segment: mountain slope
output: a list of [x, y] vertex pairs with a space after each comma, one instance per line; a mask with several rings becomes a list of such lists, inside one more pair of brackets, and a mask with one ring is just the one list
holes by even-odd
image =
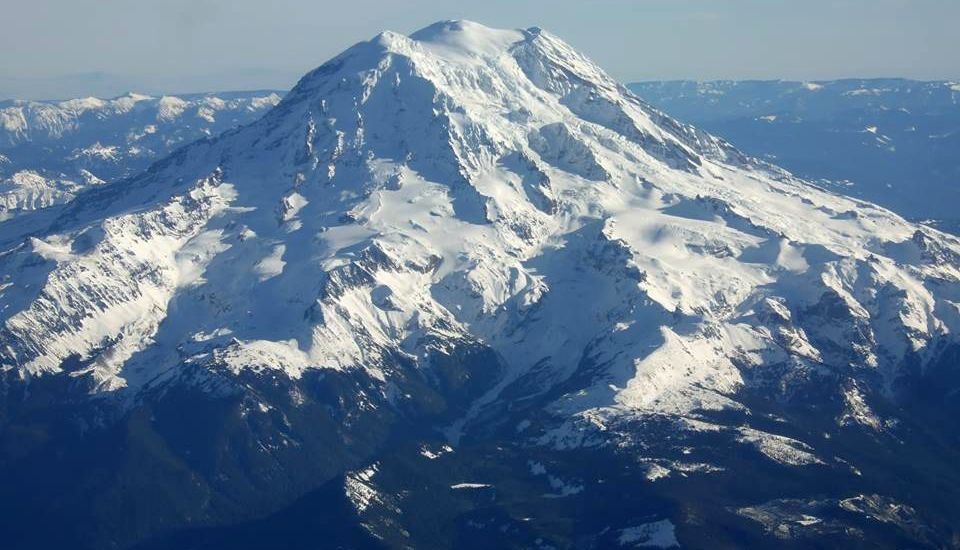
[[[408, 37], [388, 32], [356, 45], [312, 72], [260, 121], [180, 150], [137, 177], [84, 192], [73, 202], [0, 223], [0, 361], [4, 374], [4, 444], [19, 450], [4, 457], [6, 472], [44, 464], [44, 476], [75, 463], [112, 465], [68, 488], [68, 502], [98, 501], [91, 513], [60, 506], [54, 511], [94, 542], [125, 546], [193, 527], [227, 525], [275, 513], [339, 477], [359, 524], [389, 546], [462, 547], [470, 539], [517, 546], [592, 547], [628, 544], [769, 544], [772, 537], [854, 545], [947, 544], [956, 513], [939, 504], [958, 494], [955, 423], [930, 420], [957, 407], [956, 332], [960, 325], [960, 243], [953, 237], [905, 221], [887, 210], [817, 188], [649, 107], [556, 37], [540, 30], [500, 31], [462, 20], [435, 24]], [[135, 511], [157, 497], [168, 504], [158, 518]], [[72, 453], [56, 453], [64, 433], [77, 440]], [[903, 512], [893, 519], [880, 518], [887, 503]], [[914, 450], [908, 458], [889, 451], [904, 443]], [[168, 479], [166, 492], [147, 479]], [[122, 450], [101, 455], [111, 440]], [[39, 498], [37, 512], [53, 513]]]

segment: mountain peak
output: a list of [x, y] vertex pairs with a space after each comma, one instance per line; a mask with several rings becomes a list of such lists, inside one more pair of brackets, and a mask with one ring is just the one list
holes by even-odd
[[[420, 357], [436, 337], [481, 344], [508, 358], [512, 376], [522, 377], [538, 364], [559, 384], [591, 347], [622, 350], [604, 359], [620, 388], [564, 398], [562, 408], [574, 411], [606, 406], [687, 410], [707, 401], [720, 408], [739, 407], [727, 396], [745, 383], [738, 364], [761, 356], [872, 365], [889, 387], [899, 376], [900, 361], [959, 331], [953, 307], [910, 281], [918, 277], [956, 278], [956, 266], [921, 263], [905, 273], [902, 262], [924, 257], [912, 239], [918, 228], [877, 207], [830, 194], [764, 164], [745, 158], [727, 144], [654, 111], [558, 38], [492, 29], [465, 21], [445, 21], [404, 37], [390, 32], [356, 46], [309, 74], [278, 106], [254, 124], [184, 149], [141, 176], [81, 195], [44, 232], [28, 231], [42, 216], [1, 232], [16, 249], [0, 257], [12, 276], [0, 296], [0, 366], [35, 375], [70, 370], [73, 376], [90, 375], [96, 389], [141, 389], [196, 365], [234, 370], [277, 370], [295, 378], [312, 369], [360, 369], [388, 378], [396, 353]], [[665, 366], [708, 344], [712, 360], [693, 359], [686, 376], [677, 377]], [[846, 311], [845, 322], [873, 324], [848, 335], [833, 319], [812, 323], [822, 309]], [[863, 286], [889, 289], [882, 305], [866, 301]], [[952, 242], [942, 241], [937, 257], [957, 255]], [[594, 330], [582, 330], [582, 315], [599, 321]], [[882, 342], [872, 334], [910, 334]], [[569, 280], [587, 264], [589, 275]], [[758, 351], [743, 357], [745, 344]]]
[[[173, 369], [182, 359], [176, 356], [156, 357], [162, 340], [177, 349], [201, 349], [191, 339], [227, 326], [238, 347], [270, 355], [276, 368], [296, 374], [307, 368], [346, 368], [364, 363], [371, 345], [386, 354], [444, 326], [465, 338], [510, 348], [519, 372], [544, 359], [543, 351], [517, 350], [497, 326], [517, 322], [537, 326], [519, 314], [488, 316], [543, 294], [550, 270], [527, 263], [571, 238], [585, 247], [624, 248], [623, 274], [640, 266], [651, 311], [682, 312], [708, 324], [723, 322], [713, 312], [768, 291], [753, 283], [839, 256], [867, 257], [879, 250], [867, 240], [907, 240], [916, 230], [890, 214], [826, 194], [744, 157], [726, 143], [655, 112], [561, 40], [534, 32], [494, 30], [468, 21], [443, 21], [406, 37], [390, 32], [353, 47], [306, 76], [279, 106], [255, 124], [185, 149], [138, 178], [79, 198], [43, 237], [32, 236], [30, 251], [52, 264], [48, 290], [67, 293], [92, 252], [89, 243], [89, 227], [104, 224], [112, 228], [130, 212], [154, 212], [153, 229], [133, 239], [123, 230], [98, 237], [138, 258], [140, 266], [160, 261], [130, 243], [166, 233], [167, 273], [152, 289], [97, 291], [117, 296], [128, 315], [148, 306], [150, 319], [135, 336], [114, 334], [117, 325], [94, 320], [116, 314], [97, 297], [76, 312], [78, 325], [63, 324], [53, 304], [21, 301], [3, 310], [6, 330], [0, 361], [35, 372], [54, 371], [77, 350], [90, 371], [114, 388], [155, 376], [149, 369]], [[365, 272], [434, 265], [428, 276], [414, 269], [409, 275], [433, 290], [382, 318], [377, 302], [346, 307], [337, 301], [346, 288], [370, 292], [371, 279], [339, 281], [341, 264]], [[681, 250], [698, 249], [699, 264], [667, 265], [644, 240], [664, 230]], [[225, 299], [230, 306], [170, 306], [213, 283], [247, 289]], [[221, 236], [205, 244], [200, 265], [190, 267], [179, 250], [210, 230]], [[527, 344], [552, 332], [570, 333], [571, 358], [584, 342], [573, 326], [544, 323]], [[726, 266], [706, 251], [716, 249], [763, 260]], [[364, 317], [369, 345], [361, 347], [349, 326]], [[229, 256], [245, 270], [217, 270], [217, 259]], [[140, 284], [116, 273], [107, 286]], [[712, 271], [726, 269], [731, 279], [715, 280]], [[706, 239], [694, 225], [711, 222]], [[559, 373], [573, 367], [554, 357]], [[27, 236], [10, 230], [7, 242]], [[197, 188], [183, 196], [188, 181]], [[60, 300], [41, 293], [38, 300]], [[600, 300], [593, 307], [615, 307]], [[266, 327], [257, 319], [278, 321]]]
[[494, 29], [472, 21], [464, 20], [449, 20], [435, 23], [424, 28], [409, 36], [424, 47], [439, 47], [451, 49], [463, 53], [485, 55], [498, 55], [504, 53], [515, 43], [524, 40], [525, 36], [523, 32], [518, 30], [510, 30]]

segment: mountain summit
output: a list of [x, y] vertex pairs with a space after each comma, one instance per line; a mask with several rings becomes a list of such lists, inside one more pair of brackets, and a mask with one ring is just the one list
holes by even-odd
[[[2, 399], [3, 466], [10, 495], [1, 511], [25, 547], [31, 517], [55, 518], [92, 544], [124, 547], [188, 533], [212, 546], [250, 544], [249, 532], [312, 539], [314, 527], [350, 547], [466, 547], [468, 539], [521, 547], [683, 546], [765, 544], [944, 545], [956, 534], [957, 512], [941, 505], [960, 496], [957, 472], [957, 403], [960, 314], [960, 241], [873, 205], [836, 195], [744, 155], [729, 144], [655, 111], [558, 38], [537, 28], [504, 32], [466, 21], [445, 21], [407, 36], [386, 32], [353, 47], [306, 75], [280, 103], [255, 123], [185, 147], [140, 175], [84, 192], [70, 203], [0, 223], [0, 362], [4, 375]], [[55, 489], [27, 501], [39, 478]], [[322, 524], [296, 522], [305, 510]]]

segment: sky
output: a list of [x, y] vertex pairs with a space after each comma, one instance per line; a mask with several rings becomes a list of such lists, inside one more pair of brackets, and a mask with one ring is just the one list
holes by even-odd
[[538, 26], [552, 32], [592, 58], [621, 81], [668, 79], [775, 79], [810, 80], [849, 77], [898, 77], [960, 80], [960, 0], [477, 0], [471, 1], [411, 0], [4, 0], [4, 26], [0, 38], [0, 97], [51, 98], [83, 95], [113, 95], [134, 89], [150, 93], [290, 87], [297, 77], [353, 44], [386, 29], [409, 33], [440, 19], [471, 19], [491, 26], [512, 28]]

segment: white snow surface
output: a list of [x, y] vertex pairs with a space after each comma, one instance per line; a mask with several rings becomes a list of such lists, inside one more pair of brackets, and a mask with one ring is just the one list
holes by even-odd
[[491, 486], [490, 484], [480, 483], [469, 482], [465, 483], [461, 483], [455, 484], [450, 486], [450, 488], [455, 490], [474, 489], [479, 489], [490, 488]]
[[396, 510], [392, 502], [393, 498], [380, 492], [376, 485], [375, 480], [380, 468], [379, 463], [375, 463], [364, 469], [347, 473], [344, 477], [344, 493], [358, 514], [362, 514], [372, 507], [387, 506]]
[[[401, 354], [418, 363], [435, 343], [478, 342], [492, 347], [507, 363], [506, 385], [536, 367], [546, 374], [545, 385], [561, 382], [582, 364], [602, 367], [594, 387], [560, 398], [552, 411], [598, 428], [621, 416], [653, 412], [695, 417], [698, 411], [737, 408], [745, 372], [783, 363], [804, 370], [828, 363], [878, 371], [889, 384], [907, 355], [928, 359], [960, 330], [960, 243], [950, 236], [910, 223], [881, 207], [836, 195], [741, 154], [728, 144], [653, 110], [564, 42], [539, 28], [504, 32], [461, 20], [437, 23], [409, 37], [388, 32], [356, 45], [304, 77], [279, 105], [254, 124], [184, 148], [131, 181], [99, 186], [72, 203], [0, 223], [0, 366], [23, 380], [71, 368], [71, 376], [92, 376], [95, 392], [136, 392], [177, 377], [185, 365], [282, 372], [296, 378], [309, 369], [365, 369], [378, 379], [389, 378], [389, 358]], [[819, 462], [812, 450], [767, 434], [743, 431], [740, 438], [776, 460], [806, 464]], [[175, 116], [181, 104], [163, 99], [163, 116]], [[7, 113], [2, 124], [16, 126], [19, 118]]]
[[647, 523], [632, 527], [625, 528], [620, 531], [620, 535], [617, 542], [622, 546], [639, 548], [643, 547], [666, 548], [673, 548], [679, 546], [675, 533], [675, 525], [669, 520], [661, 520], [655, 522]]

